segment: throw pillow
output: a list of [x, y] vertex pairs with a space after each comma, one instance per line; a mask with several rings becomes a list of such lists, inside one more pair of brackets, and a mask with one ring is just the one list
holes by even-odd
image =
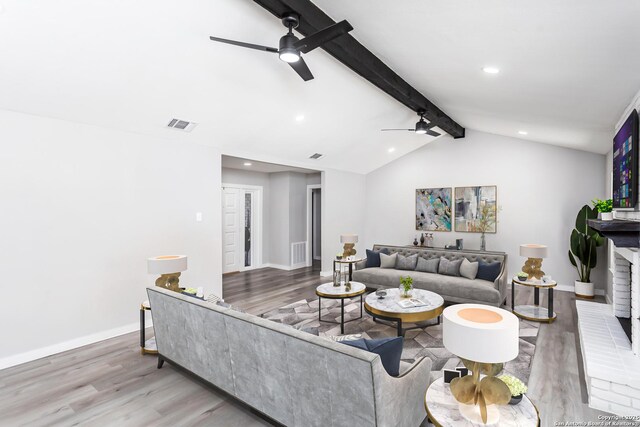
[[415, 270], [417, 263], [418, 257], [418, 253], [410, 256], [405, 256], [398, 254], [396, 262], [395, 269], [400, 270]]
[[391, 254], [393, 255], [389, 255], [382, 253], [380, 253], [380, 258], [381, 262], [380, 267], [383, 268], [395, 268], [397, 253]]
[[389, 252], [387, 248], [383, 248], [383, 249], [379, 251], [371, 250], [366, 249], [366, 264], [364, 268], [372, 268], [381, 266], [380, 255], [381, 253], [386, 254]]
[[459, 270], [460, 276], [467, 278], [472, 280], [476, 278], [479, 266], [478, 262], [470, 262], [468, 259], [464, 258], [460, 266]]
[[462, 263], [462, 259], [458, 260], [449, 260], [444, 257], [440, 257], [439, 268], [438, 273], [443, 275], [456, 276], [460, 276], [459, 272], [461, 263]]
[[417, 264], [415, 269], [416, 271], [432, 273], [438, 273], [438, 269], [440, 258], [426, 259], [422, 257], [418, 257]]
[[500, 273], [501, 269], [501, 262], [497, 261], [490, 263], [485, 262], [481, 260], [479, 262], [478, 270], [476, 278], [478, 279], [485, 280], [492, 282], [496, 280]]
[[379, 355], [383, 366], [389, 375], [396, 377], [399, 375], [400, 362], [403, 346], [403, 337], [390, 337], [392, 338], [370, 339], [361, 339], [349, 341], [340, 341], [344, 344], [365, 350]]

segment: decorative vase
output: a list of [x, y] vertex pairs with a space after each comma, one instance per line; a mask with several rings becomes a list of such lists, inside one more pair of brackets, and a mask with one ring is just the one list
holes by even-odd
[[605, 221], [609, 221], [613, 220], [613, 212], [602, 212], [600, 214], [601, 216], [601, 220]]
[[482, 251], [486, 251], [486, 237], [484, 231], [481, 235], [481, 241], [480, 250]]
[[411, 285], [407, 288], [403, 287], [405, 286], [401, 284], [399, 288], [400, 290], [400, 294], [401, 298], [410, 298], [412, 294], [413, 286], [414, 285]]
[[594, 284], [590, 282], [582, 282], [577, 280], [574, 282], [575, 290], [575, 295], [580, 298], [589, 299], [594, 299]]
[[341, 271], [339, 270], [334, 270], [333, 275], [333, 286], [335, 287], [339, 287], [341, 284]]
[[413, 244], [415, 246], [417, 246], [419, 243], [417, 239], [417, 235], [414, 239]]
[[425, 241], [425, 237], [424, 233], [421, 233], [420, 242], [420, 246], [424, 246]]
[[510, 405], [515, 405], [519, 404], [522, 400], [523, 396], [523, 394], [520, 394], [516, 396], [512, 396], [509, 402]]

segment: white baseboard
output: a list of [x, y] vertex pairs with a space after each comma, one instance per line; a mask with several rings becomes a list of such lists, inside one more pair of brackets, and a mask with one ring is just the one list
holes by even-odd
[[333, 272], [331, 271], [321, 271], [320, 274], [321, 277], [331, 277], [333, 274]]
[[[572, 285], [557, 285], [555, 289], [559, 291], [569, 292], [574, 293], [576, 288]], [[594, 291], [595, 295], [605, 296], [605, 291], [601, 289], [595, 289]]]
[[262, 268], [271, 268], [289, 271], [301, 268], [303, 268], [307, 267], [307, 263], [303, 263], [291, 266], [282, 265], [278, 264], [266, 263], [267, 264], [263, 264]]
[[[0, 370], [32, 361], [66, 351], [74, 349], [112, 338], [132, 332], [139, 331], [140, 326], [139, 321], [131, 324], [116, 328], [77, 338], [67, 341], [36, 349], [26, 352], [10, 356], [0, 359]], [[152, 326], [152, 322], [148, 319], [145, 326]]]

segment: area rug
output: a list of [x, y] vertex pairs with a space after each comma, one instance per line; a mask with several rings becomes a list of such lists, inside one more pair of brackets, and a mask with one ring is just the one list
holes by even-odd
[[[435, 319], [430, 326], [428, 321], [420, 329], [406, 331], [402, 356], [402, 362], [412, 363], [417, 359], [425, 356], [431, 359], [435, 378], [439, 378], [441, 369], [451, 369], [462, 365], [459, 359], [444, 348], [442, 340], [442, 324], [436, 325]], [[340, 325], [318, 321], [318, 298], [310, 300], [302, 300], [263, 314], [263, 318], [288, 325], [304, 331], [322, 336], [340, 336]], [[505, 364], [505, 371], [527, 383], [529, 377], [539, 329], [539, 324], [520, 319], [520, 350], [519, 355], [516, 359]], [[372, 339], [396, 336], [396, 328], [372, 321], [372, 317], [363, 312], [363, 318], [345, 324], [345, 334], [362, 334], [363, 338]], [[322, 299], [322, 319], [340, 321], [340, 300]], [[351, 320], [360, 316], [360, 299], [345, 299], [345, 321]], [[407, 328], [414, 325], [406, 323]]]

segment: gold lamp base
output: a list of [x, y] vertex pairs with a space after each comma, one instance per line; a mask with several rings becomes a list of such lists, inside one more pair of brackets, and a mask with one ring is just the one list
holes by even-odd
[[533, 278], [537, 279], [541, 279], [545, 274], [541, 269], [542, 262], [542, 258], [528, 258], [523, 267], [522, 266], [522, 271], [528, 274], [528, 280]]
[[181, 289], [179, 287], [179, 279], [181, 272], [171, 273], [163, 274], [155, 281], [155, 285], [163, 288], [169, 290], [180, 293]]
[[[502, 363], [495, 364], [475, 362], [463, 359], [461, 359], [465, 367], [473, 373], [461, 378], [454, 378], [449, 386], [452, 394], [458, 402], [468, 405], [477, 405], [479, 409], [482, 422], [486, 425], [488, 418], [487, 405], [496, 404], [507, 404], [511, 398], [511, 393], [507, 385], [501, 380], [495, 377], [498, 373], [502, 371], [503, 365]], [[486, 374], [481, 380], [480, 373]]]
[[345, 243], [343, 249], [343, 259], [345, 260], [350, 256], [354, 256], [356, 255], [355, 244], [353, 243]]

